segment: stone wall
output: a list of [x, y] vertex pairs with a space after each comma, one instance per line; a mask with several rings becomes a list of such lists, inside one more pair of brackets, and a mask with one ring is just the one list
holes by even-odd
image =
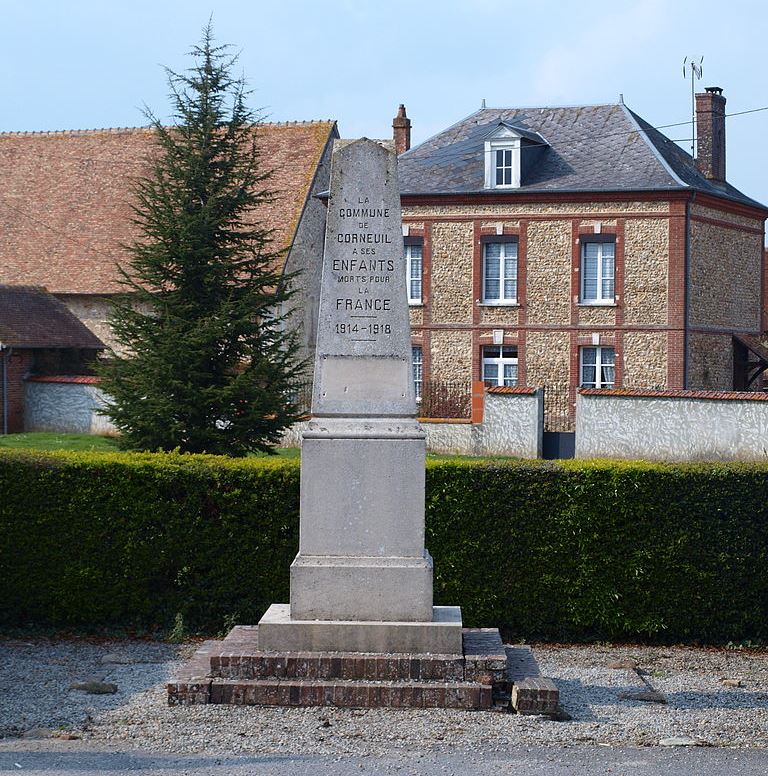
[[697, 332], [691, 332], [688, 337], [688, 387], [693, 390], [705, 390], [730, 391], [733, 387], [733, 349], [732, 338], [730, 334], [720, 335]]
[[577, 398], [576, 458], [612, 458], [675, 461], [724, 460], [763, 461], [768, 459], [768, 395], [748, 392], [739, 393], [682, 391], [640, 392], [582, 391]]
[[116, 348], [117, 344], [113, 336], [109, 321], [111, 307], [109, 295], [79, 294], [56, 294], [57, 298], [66, 305], [71, 312], [97, 336], [101, 339], [108, 348]]
[[427, 378], [443, 382], [458, 382], [469, 383], [472, 378], [472, 337], [471, 332], [464, 330], [453, 331], [440, 329], [433, 331], [430, 336], [430, 374]]
[[622, 387], [628, 388], [661, 389], [667, 386], [667, 369], [668, 365], [667, 350], [667, 332], [633, 332], [629, 331], [624, 333], [623, 340], [623, 374]]
[[445, 323], [471, 323], [474, 303], [472, 290], [473, 276], [473, 229], [470, 223], [435, 223], [432, 232], [432, 240], [430, 302], [433, 320]]
[[71, 433], [103, 435], [114, 435], [118, 432], [109, 419], [99, 414], [98, 410], [105, 406], [105, 395], [98, 386], [96, 378], [78, 377], [29, 378], [25, 385], [25, 406], [24, 431]]
[[570, 321], [571, 301], [571, 224], [566, 221], [538, 221], [529, 223], [528, 231], [527, 260], [527, 322], [533, 324], [539, 323], [568, 325]]
[[668, 318], [668, 289], [669, 223], [667, 219], [627, 219], [625, 226], [624, 255], [624, 288], [623, 299], [624, 319], [627, 324], [651, 324], [666, 325]]
[[[542, 447], [543, 417], [543, 390], [538, 390], [511, 392], [486, 392], [483, 423], [459, 422], [433, 422], [422, 420], [422, 427], [427, 435], [427, 451], [437, 453], [486, 456], [500, 455], [527, 458], [540, 458]], [[301, 433], [306, 427], [306, 421], [294, 425], [284, 433], [280, 443], [281, 447], [301, 447]]]
[[[740, 223], [746, 219], [723, 212], [695, 206], [692, 210], [691, 237], [689, 322], [691, 326], [705, 326], [754, 332], [758, 332], [760, 327], [760, 312], [761, 268], [763, 247], [762, 222], [747, 218], [747, 224]], [[760, 232], [749, 232], [712, 223], [696, 220], [696, 216], [729, 222], [739, 226], [749, 226]]]

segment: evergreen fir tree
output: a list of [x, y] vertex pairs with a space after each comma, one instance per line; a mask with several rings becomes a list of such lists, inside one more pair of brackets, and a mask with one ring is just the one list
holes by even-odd
[[168, 128], [148, 113], [159, 146], [149, 174], [135, 183], [134, 221], [141, 236], [129, 247], [130, 260], [121, 270], [125, 292], [114, 304], [111, 322], [116, 339], [122, 348], [102, 368], [103, 388], [114, 400], [106, 411], [121, 432], [121, 443], [125, 448], [243, 455], [251, 451], [270, 451], [282, 430], [298, 418], [298, 408], [292, 399], [304, 365], [297, 362], [297, 341], [285, 327], [290, 278], [281, 273], [281, 256], [272, 246], [270, 230], [254, 222], [254, 210], [274, 197], [268, 187], [270, 172], [263, 168], [254, 136], [261, 118], [247, 107], [244, 80], [231, 75], [236, 58], [227, 55], [227, 46], [215, 46], [209, 24], [199, 45], [192, 48], [193, 66], [182, 74], [167, 70], [175, 121]]

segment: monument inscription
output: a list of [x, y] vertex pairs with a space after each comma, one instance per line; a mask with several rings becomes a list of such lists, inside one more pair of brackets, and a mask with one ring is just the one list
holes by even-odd
[[338, 167], [329, 198], [319, 317], [313, 415], [415, 415], [415, 398], [408, 389], [410, 365], [410, 332], [408, 320], [399, 197], [392, 196], [396, 162], [392, 153], [376, 143], [365, 141], [368, 146], [363, 154], [344, 146], [336, 153], [348, 155], [345, 170], [341, 175]]

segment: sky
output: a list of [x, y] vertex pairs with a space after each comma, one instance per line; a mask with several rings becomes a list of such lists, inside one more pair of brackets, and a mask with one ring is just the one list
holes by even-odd
[[[506, 0], [324, 0], [129, 0], [26, 0], [0, 0], [0, 131], [32, 131], [145, 125], [144, 106], [161, 118], [169, 115], [165, 67], [181, 71], [190, 64], [188, 53], [211, 16], [216, 39], [241, 53], [238, 66], [253, 90], [251, 103], [273, 121], [336, 119], [343, 137], [391, 137], [391, 122], [400, 103], [407, 105], [414, 145], [475, 111], [484, 99], [489, 107], [524, 107], [616, 103], [622, 96], [627, 105], [655, 126], [691, 121], [691, 83], [682, 76], [684, 58], [703, 59], [703, 80], [695, 82], [697, 92], [712, 84], [724, 88], [728, 114], [768, 107], [768, 66], [763, 56], [768, 35], [768, 5], [750, 0], [630, 0], [565, 2]], [[768, 204], [768, 157], [762, 145], [768, 135], [768, 110], [730, 117], [727, 121], [727, 178], [754, 199]], [[674, 139], [691, 138], [690, 124], [662, 130]]]

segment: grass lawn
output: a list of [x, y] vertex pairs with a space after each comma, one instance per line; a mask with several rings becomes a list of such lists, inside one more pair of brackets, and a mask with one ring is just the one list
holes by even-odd
[[118, 450], [117, 439], [110, 437], [81, 434], [71, 434], [48, 432], [39, 432], [35, 433], [23, 433], [0, 435], [0, 448], [48, 450], [75, 450], [112, 452]]
[[[0, 448], [47, 450], [71, 450], [113, 452], [119, 450], [117, 440], [112, 437], [99, 436], [82, 434], [70, 434], [45, 432], [0, 435]], [[442, 454], [430, 454], [426, 457], [435, 460], [477, 460], [473, 456]], [[279, 457], [290, 459], [300, 459], [300, 448], [277, 448], [276, 452]], [[490, 460], [514, 460], [501, 456], [488, 456], [482, 458]], [[256, 456], [263, 456], [266, 454], [257, 453]]]

